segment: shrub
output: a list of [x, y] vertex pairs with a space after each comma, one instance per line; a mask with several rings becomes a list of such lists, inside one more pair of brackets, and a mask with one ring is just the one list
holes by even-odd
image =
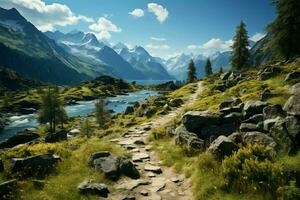
[[230, 189], [236, 189], [241, 191], [250, 189], [257, 190], [268, 190], [270, 191], [277, 188], [283, 182], [282, 171], [281, 165], [273, 163], [274, 159], [273, 154], [271, 150], [265, 148], [264, 146], [255, 144], [247, 147], [242, 148], [237, 152], [230, 157], [225, 158], [222, 164], [221, 171], [222, 176], [224, 179], [225, 185]]
[[295, 186], [295, 182], [291, 182], [289, 186], [287, 186], [279, 187], [277, 191], [278, 199], [281, 200], [299, 200], [300, 198], [300, 188], [298, 188]]

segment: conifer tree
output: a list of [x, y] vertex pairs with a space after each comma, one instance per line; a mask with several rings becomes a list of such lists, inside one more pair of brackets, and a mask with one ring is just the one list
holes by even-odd
[[223, 67], [220, 67], [219, 69], [219, 73], [222, 74], [223, 72]]
[[89, 138], [91, 134], [92, 129], [90, 123], [89, 119], [87, 118], [86, 117], [82, 123], [81, 124], [81, 128], [80, 126], [81, 133]]
[[209, 58], [208, 58], [205, 65], [205, 71], [206, 77], [207, 77], [213, 74], [212, 69], [211, 62]]
[[288, 60], [300, 54], [300, 0], [274, 0], [273, 2], [276, 8], [277, 12], [277, 17], [272, 23], [267, 26], [268, 34], [271, 39], [268, 40], [268, 47], [270, 47], [272, 54], [275, 58], [280, 59]]
[[105, 107], [105, 102], [103, 98], [102, 98], [98, 100], [95, 105], [96, 109], [96, 119], [98, 124], [100, 128], [104, 128], [105, 125], [110, 119], [111, 118], [110, 113]]
[[188, 72], [187, 83], [192, 83], [196, 81], [197, 79], [196, 72], [196, 68], [193, 60], [191, 60], [188, 67]]
[[232, 51], [230, 59], [231, 63], [231, 66], [233, 70], [240, 70], [248, 66], [249, 58], [249, 53], [248, 46], [249, 48], [248, 36], [246, 28], [246, 26], [243, 21], [241, 21], [236, 30], [236, 34], [233, 39]]

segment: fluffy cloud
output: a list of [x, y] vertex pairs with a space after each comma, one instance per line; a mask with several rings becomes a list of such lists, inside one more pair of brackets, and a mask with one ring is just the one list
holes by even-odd
[[169, 14], [167, 9], [165, 8], [161, 5], [154, 3], [150, 3], [146, 6], [148, 7], [148, 11], [154, 14], [159, 22], [162, 23], [166, 20]]
[[75, 15], [67, 5], [57, 3], [47, 4], [41, 0], [0, 0], [0, 6], [8, 9], [13, 7], [17, 9], [23, 16], [35, 25], [38, 29], [42, 31], [53, 30], [55, 26], [66, 26], [75, 24], [81, 21], [90, 23], [94, 21], [93, 19], [82, 15]]
[[161, 45], [149, 44], [145, 46], [150, 49], [168, 49], [171, 47], [165, 44]]
[[96, 35], [98, 39], [109, 39], [111, 36], [111, 32], [121, 32], [122, 30], [122, 29], [118, 27], [109, 20], [104, 17], [100, 17], [97, 22], [94, 23], [89, 26], [90, 29], [95, 32], [95, 36]]
[[230, 46], [234, 43], [233, 42], [232, 40], [222, 41], [221, 39], [217, 38], [213, 38], [211, 39], [205, 43], [201, 45], [197, 45], [191, 44], [193, 45], [188, 45], [187, 48], [191, 50], [199, 49], [208, 50], [212, 50], [214, 49], [226, 51], [226, 50], [230, 50]]
[[260, 40], [264, 37], [265, 37], [265, 34], [259, 33], [255, 33], [254, 35], [249, 38], [251, 40], [255, 42], [259, 41]]
[[138, 17], [143, 17], [144, 15], [144, 11], [141, 9], [137, 9], [139, 8], [132, 10], [134, 11], [129, 12], [129, 14], [135, 17], [140, 18]]
[[166, 38], [154, 37], [150, 37], [151, 40], [158, 41], [166, 41]]

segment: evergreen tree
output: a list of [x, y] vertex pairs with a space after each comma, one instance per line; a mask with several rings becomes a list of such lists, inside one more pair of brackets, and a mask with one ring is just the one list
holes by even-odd
[[268, 45], [270, 48], [274, 57], [278, 59], [283, 59], [288, 60], [300, 54], [300, 0], [274, 0], [273, 2], [276, 8], [277, 12], [277, 17], [272, 23], [267, 26], [268, 34], [271, 38], [268, 42]]
[[81, 133], [89, 138], [91, 134], [92, 129], [90, 123], [89, 119], [88, 118], [84, 118], [86, 119], [81, 123], [81, 128], [80, 126]]
[[212, 69], [211, 62], [209, 58], [208, 58], [205, 65], [205, 71], [206, 77], [207, 77], [213, 74]]
[[248, 48], [249, 46], [247, 30], [246, 31], [246, 26], [243, 21], [241, 21], [236, 30], [236, 34], [233, 39], [233, 43], [232, 50], [233, 50], [231, 54], [230, 60], [231, 62], [231, 66], [233, 70], [240, 70], [245, 67], [248, 66], [249, 56], [249, 52]]
[[188, 74], [187, 83], [192, 83], [196, 81], [197, 79], [196, 72], [196, 68], [194, 63], [193, 60], [191, 60], [188, 67]]
[[105, 107], [105, 102], [103, 98], [102, 98], [98, 100], [95, 105], [96, 109], [96, 119], [98, 124], [100, 128], [103, 128], [108, 121], [109, 121], [111, 117], [110, 113]]
[[59, 98], [59, 90], [57, 87], [53, 88], [48, 87], [50, 88], [47, 89], [42, 91], [41, 94], [41, 105], [40, 109], [38, 113], [38, 121], [43, 124], [48, 123], [49, 123], [50, 128], [50, 132], [55, 132], [57, 122], [58, 123], [62, 123], [66, 120], [67, 116], [67, 115], [63, 107], [63, 103], [62, 102]]
[[222, 74], [223, 72], [223, 68], [221, 66], [219, 69], [219, 73]]

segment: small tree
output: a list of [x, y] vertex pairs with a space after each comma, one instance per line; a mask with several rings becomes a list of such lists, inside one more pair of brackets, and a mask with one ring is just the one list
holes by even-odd
[[104, 128], [105, 124], [109, 121], [111, 117], [110, 113], [105, 107], [105, 102], [103, 98], [102, 98], [98, 100], [95, 105], [96, 109], [96, 119], [98, 124], [100, 128]]
[[223, 68], [221, 66], [219, 69], [219, 73], [222, 74], [223, 72]]
[[41, 107], [38, 113], [38, 121], [43, 124], [48, 123], [49, 123], [50, 128], [50, 132], [55, 132], [56, 125], [57, 123], [61, 123], [65, 121], [67, 117], [67, 115], [64, 109], [62, 101], [59, 98], [59, 90], [57, 87], [53, 88], [48, 87], [50, 88], [41, 91]]
[[207, 77], [213, 74], [212, 69], [211, 62], [209, 58], [208, 58], [205, 65], [205, 71], [206, 77]]
[[81, 128], [80, 126], [81, 133], [89, 138], [91, 134], [92, 130], [89, 119], [87, 118], [86, 117], [82, 123], [81, 124]]
[[188, 72], [187, 83], [192, 83], [196, 81], [197, 79], [196, 72], [196, 68], [193, 60], [191, 60], [188, 67]]
[[233, 39], [232, 51], [230, 59], [231, 63], [231, 66], [233, 70], [240, 70], [247, 66], [248, 66], [249, 56], [249, 52], [248, 48], [249, 46], [248, 37], [247, 33], [246, 26], [243, 21], [241, 21], [236, 30], [236, 34]]

